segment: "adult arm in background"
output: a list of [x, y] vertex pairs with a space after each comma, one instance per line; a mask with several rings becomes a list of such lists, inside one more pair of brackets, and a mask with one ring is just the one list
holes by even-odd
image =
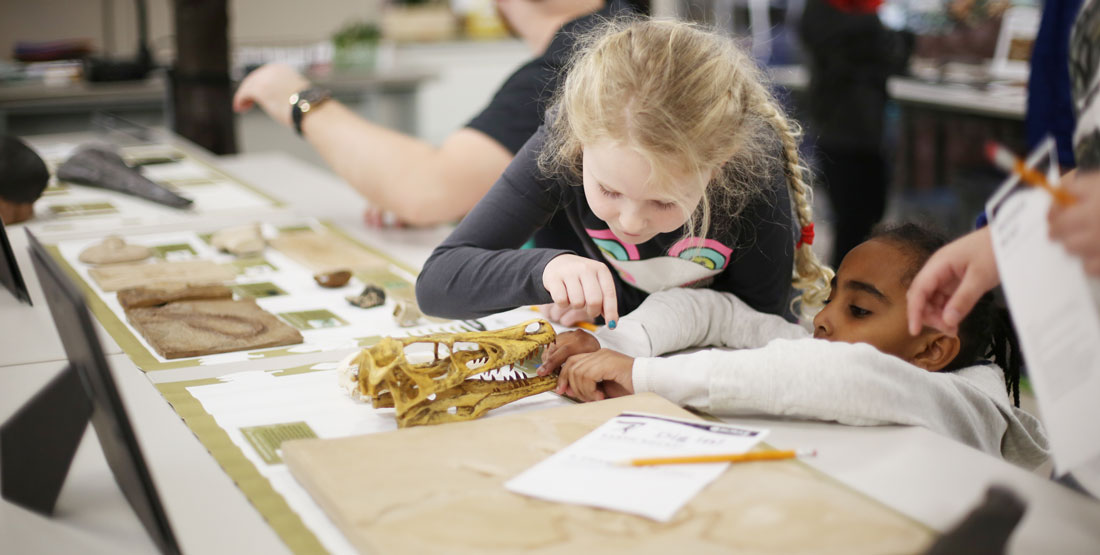
[[[907, 293], [909, 328], [910, 333], [915, 335], [920, 332], [922, 326], [931, 326], [947, 333], [957, 334], [959, 324], [967, 315], [982, 295], [998, 285], [1000, 280], [992, 245], [990, 228], [986, 226], [946, 245], [933, 255], [915, 277]], [[1071, 254], [1081, 257], [1086, 273], [1100, 277], [1100, 172], [1080, 173], [1074, 170], [1062, 177], [1063, 186], [1077, 199], [1071, 206], [1052, 205], [1048, 218], [1051, 239], [1062, 243]]]
[[416, 296], [420, 307], [426, 314], [449, 318], [480, 317], [525, 305], [550, 303], [554, 301], [542, 282], [543, 270], [552, 259], [570, 251], [543, 248], [519, 249], [556, 211], [560, 202], [560, 185], [542, 176], [537, 167], [537, 156], [545, 140], [545, 131], [540, 129], [523, 147], [492, 188], [429, 257], [417, 279]]
[[918, 335], [924, 326], [930, 326], [946, 333], [957, 335], [959, 324], [973, 308], [981, 296], [999, 284], [1000, 278], [994, 255], [990, 226], [985, 226], [946, 245], [933, 254], [913, 279], [907, 293], [907, 311], [909, 332], [913, 335]]
[[[303, 135], [326, 161], [332, 169], [378, 208], [394, 213], [400, 221], [415, 225], [427, 225], [455, 221], [467, 213], [486, 192], [512, 160], [512, 153], [504, 146], [483, 132], [467, 127], [455, 131], [439, 147], [370, 122], [332, 98], [309, 112], [302, 122]], [[234, 109], [241, 113], [258, 104], [270, 117], [288, 127], [292, 126], [289, 96], [310, 86], [310, 82], [288, 65], [268, 64], [250, 73], [242, 82], [234, 98]]]

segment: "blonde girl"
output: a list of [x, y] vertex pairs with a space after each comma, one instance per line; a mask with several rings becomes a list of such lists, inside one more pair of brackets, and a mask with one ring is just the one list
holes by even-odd
[[[797, 151], [799, 131], [778, 106], [753, 62], [729, 38], [685, 22], [622, 19], [607, 22], [577, 41], [578, 47], [544, 125], [527, 143], [488, 194], [431, 255], [417, 281], [417, 298], [424, 313], [453, 318], [475, 317], [530, 304], [553, 303], [563, 324], [602, 316], [613, 329], [619, 314], [632, 311], [650, 293], [674, 287], [704, 287], [733, 293], [759, 311], [791, 317], [792, 283], [802, 294], [793, 301], [805, 314], [820, 306], [833, 273], [819, 263], [809, 246], [813, 237], [810, 187]], [[519, 247], [559, 212], [569, 222], [561, 241], [572, 249]]]

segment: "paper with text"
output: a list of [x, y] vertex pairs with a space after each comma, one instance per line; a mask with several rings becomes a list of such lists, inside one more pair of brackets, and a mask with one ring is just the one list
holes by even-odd
[[[1100, 311], [1096, 297], [1097, 281], [1086, 276], [1080, 259], [1067, 253], [1061, 244], [1050, 240], [1047, 216], [1052, 200], [1051, 194], [1037, 188], [1018, 186], [1018, 178], [1012, 177], [991, 199], [987, 206], [995, 254], [1004, 292], [1020, 342], [1028, 372], [1051, 443], [1056, 470], [1062, 474], [1100, 455], [1100, 435], [1094, 431], [1100, 419]], [[1058, 178], [1051, 140], [1040, 146], [1028, 159], [1028, 165], [1047, 174], [1050, 182], [1057, 185]]]
[[627, 512], [663, 522], [669, 521], [678, 510], [725, 470], [730, 463], [687, 464], [640, 467], [624, 466], [620, 464], [635, 458], [746, 452], [768, 433], [764, 430], [711, 422], [686, 420], [636, 413], [623, 413], [504, 484], [510, 491], [550, 501], [585, 505]]

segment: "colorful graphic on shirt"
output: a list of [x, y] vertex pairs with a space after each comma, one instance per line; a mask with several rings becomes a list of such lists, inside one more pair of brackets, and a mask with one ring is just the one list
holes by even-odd
[[704, 239], [696, 237], [689, 237], [678, 242], [672, 246], [668, 252], [669, 255], [694, 262], [712, 270], [723, 270], [728, 264], [732, 249], [713, 239]]
[[656, 256], [643, 259], [636, 245], [621, 242], [610, 230], [585, 229], [604, 257], [624, 280], [635, 287], [651, 293], [673, 287], [689, 285], [715, 276], [726, 268], [729, 262], [732, 249], [715, 240], [693, 237], [678, 241], [667, 252], [667, 256]]
[[630, 260], [637, 260], [641, 258], [635, 245], [622, 243], [613, 233], [610, 229], [600, 230], [586, 229], [586, 231], [600, 249], [610, 258], [621, 261]]

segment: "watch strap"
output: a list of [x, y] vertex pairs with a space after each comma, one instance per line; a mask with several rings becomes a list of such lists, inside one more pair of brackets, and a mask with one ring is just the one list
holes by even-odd
[[304, 115], [324, 102], [331, 98], [331, 92], [326, 89], [318, 87], [310, 87], [290, 96], [289, 100], [291, 107], [291, 117], [294, 129], [300, 137], [302, 134], [302, 122]]

